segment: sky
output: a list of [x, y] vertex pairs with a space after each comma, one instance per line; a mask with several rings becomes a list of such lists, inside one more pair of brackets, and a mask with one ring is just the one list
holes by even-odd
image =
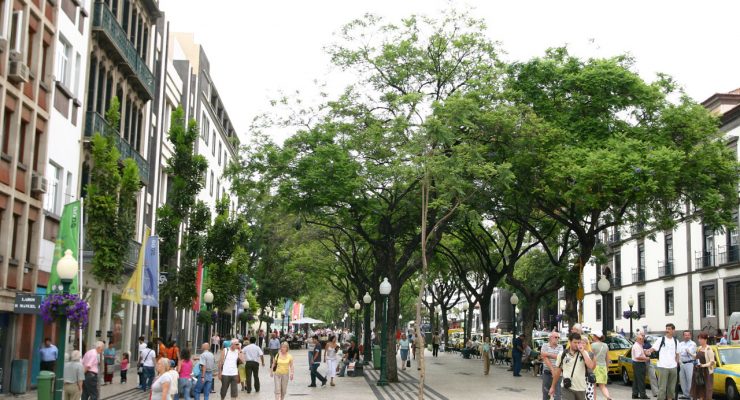
[[[740, 87], [740, 22], [736, 19], [740, 12], [740, 1], [646, 0], [594, 1], [558, 0], [473, 0], [463, 1], [415, 0], [160, 0], [160, 7], [175, 32], [193, 32], [197, 42], [203, 45], [211, 64], [211, 75], [235, 127], [243, 140], [248, 139], [250, 122], [256, 115], [270, 110], [270, 100], [278, 98], [281, 93], [316, 93], [316, 81], [328, 83], [329, 90], [339, 90], [351, 82], [351, 78], [333, 71], [324, 48], [334, 42], [334, 33], [344, 24], [367, 13], [374, 13], [392, 23], [413, 14], [434, 16], [446, 8], [472, 9], [474, 15], [487, 21], [489, 38], [502, 43], [504, 61], [524, 60], [543, 55], [546, 48], [567, 45], [572, 53], [582, 57], [605, 57], [627, 53], [635, 57], [637, 70], [645, 80], [653, 80], [657, 72], [670, 74], [696, 101], [701, 102], [715, 93], [730, 91]], [[275, 132], [276, 140], [282, 141], [287, 133]]]

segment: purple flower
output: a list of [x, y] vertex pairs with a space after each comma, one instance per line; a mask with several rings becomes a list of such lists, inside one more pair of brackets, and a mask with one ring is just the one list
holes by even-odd
[[77, 295], [73, 294], [51, 294], [46, 297], [42, 303], [40, 309], [42, 319], [47, 323], [54, 323], [58, 318], [63, 320], [67, 319], [74, 328], [80, 327], [84, 328], [88, 323], [89, 305]]

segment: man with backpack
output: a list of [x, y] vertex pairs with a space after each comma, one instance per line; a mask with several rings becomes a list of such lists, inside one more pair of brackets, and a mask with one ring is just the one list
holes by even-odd
[[552, 374], [552, 383], [550, 387], [549, 394], [552, 398], [556, 393], [556, 387], [560, 381], [562, 387], [561, 400], [585, 400], [587, 383], [589, 378], [588, 369], [594, 369], [596, 365], [586, 350], [580, 334], [578, 333], [572, 333], [568, 335], [569, 343], [569, 348], [559, 354], [556, 360], [556, 365], [553, 369]]
[[665, 334], [660, 340], [656, 340], [651, 349], [647, 351], [649, 355], [654, 352], [658, 352], [658, 361], [657, 365], [658, 375], [658, 400], [674, 400], [676, 395], [676, 386], [678, 374], [679, 356], [678, 345], [678, 341], [673, 335], [675, 328], [675, 324], [667, 323]]

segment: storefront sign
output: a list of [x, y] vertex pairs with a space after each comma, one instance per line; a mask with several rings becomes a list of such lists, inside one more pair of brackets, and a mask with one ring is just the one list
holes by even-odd
[[26, 293], [16, 293], [14, 305], [14, 313], [19, 314], [39, 314], [42, 300], [42, 296], [41, 295]]

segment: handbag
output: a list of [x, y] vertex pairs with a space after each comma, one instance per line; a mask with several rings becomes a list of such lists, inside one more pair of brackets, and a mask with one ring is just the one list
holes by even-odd
[[696, 367], [694, 370], [694, 375], [693, 373], [694, 378], [694, 382], [692, 382], [696, 385], [703, 386], [706, 384], [704, 372], [704, 367]]
[[272, 368], [272, 371], [275, 372], [277, 367], [279, 357], [279, 353], [278, 353], [275, 358]]
[[406, 363], [406, 367], [409, 368], [411, 367], [411, 360], [409, 359], [407, 359]]

